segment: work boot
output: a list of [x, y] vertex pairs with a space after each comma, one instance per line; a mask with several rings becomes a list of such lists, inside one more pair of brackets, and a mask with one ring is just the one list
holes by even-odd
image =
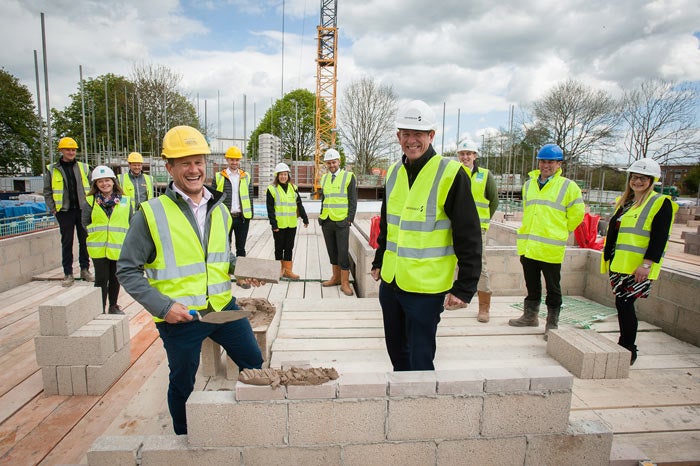
[[491, 297], [492, 293], [490, 292], [486, 292], [478, 291], [478, 295], [479, 307], [477, 317], [477, 321], [480, 322], [485, 323], [489, 322], [490, 318], [489, 314]]
[[80, 276], [81, 279], [88, 282], [94, 282], [95, 280], [94, 275], [90, 273], [88, 269], [81, 269]]
[[561, 308], [557, 307], [547, 306], [548, 313], [547, 314], [546, 324], [544, 336], [544, 340], [547, 341], [548, 339], [548, 334], [549, 330], [554, 329], [558, 329], [559, 316]]
[[344, 294], [348, 296], [352, 296], [353, 295], [353, 291], [349, 283], [349, 270], [342, 270], [340, 271], [341, 283], [341, 290]]
[[322, 282], [322, 286], [325, 287], [329, 287], [339, 285], [341, 284], [341, 269], [339, 265], [332, 265], [333, 270], [333, 274], [331, 278], [329, 280]]
[[539, 313], [539, 302], [524, 300], [524, 305], [523, 314], [520, 318], [516, 319], [510, 319], [508, 323], [510, 326], [519, 327], [531, 326], [535, 327], [539, 326], [538, 311]]
[[627, 345], [629, 344], [625, 344], [622, 342], [622, 338], [621, 335], [618, 341], [618, 344], [631, 352], [630, 365], [631, 367], [636, 362], [637, 358], [637, 348], [635, 344]]
[[108, 309], [108, 314], [114, 314], [123, 315], [125, 314], [121, 309], [119, 305], [115, 304], [116, 305], [110, 305]]
[[299, 275], [294, 273], [292, 270], [293, 265], [293, 261], [282, 261], [283, 265], [283, 277], [287, 278], [291, 280], [297, 280], [301, 277]]
[[65, 275], [61, 283], [62, 287], [69, 287], [73, 285], [74, 281], [74, 277], [71, 275]]

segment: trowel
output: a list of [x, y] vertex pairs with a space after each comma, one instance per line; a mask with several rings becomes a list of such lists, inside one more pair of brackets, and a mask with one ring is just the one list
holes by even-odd
[[190, 309], [189, 314], [193, 316], [195, 320], [199, 320], [206, 323], [218, 324], [222, 324], [246, 318], [252, 314], [251, 311], [241, 310], [221, 310], [223, 311], [205, 310], [199, 311]]

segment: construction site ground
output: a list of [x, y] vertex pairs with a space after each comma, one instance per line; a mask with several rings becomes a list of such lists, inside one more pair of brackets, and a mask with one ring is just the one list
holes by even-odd
[[[62, 269], [57, 268], [28, 283], [0, 294], [3, 305], [0, 311], [0, 464], [87, 464], [86, 452], [100, 435], [172, 434], [172, 428], [166, 401], [168, 370], [164, 349], [148, 312], [123, 291], [118, 302], [130, 319], [131, 347], [130, 367], [103, 396], [44, 396], [41, 370], [35, 361], [34, 338], [39, 332], [38, 306], [65, 289], [61, 287]], [[638, 338], [639, 358], [626, 379], [574, 379], [571, 419], [601, 419], [614, 433], [613, 454], [629, 448], [637, 448], [658, 464], [700, 464], [700, 348], [674, 338], [642, 321]], [[282, 312], [270, 362], [272, 368], [288, 362], [307, 362], [316, 367], [333, 367], [342, 372], [391, 371], [384, 344], [381, 311], [377, 298], [346, 297], [337, 287], [323, 288], [319, 283], [332, 275], [320, 228], [314, 218], [308, 228], [299, 227], [293, 268], [304, 280], [287, 281], [244, 290], [233, 284], [234, 296], [266, 298]], [[494, 296], [489, 324], [476, 322], [476, 301], [464, 310], [444, 312], [438, 334], [436, 369], [510, 367], [526, 367], [558, 364], [547, 355], [542, 326], [523, 328], [508, 327], [508, 319], [521, 315], [514, 305], [522, 301], [523, 296]], [[268, 221], [261, 219], [252, 221], [247, 248], [250, 257], [273, 259], [274, 246]], [[700, 278], [699, 257], [683, 254], [679, 238], [681, 227], [674, 232], [667, 256], [667, 265]], [[236, 383], [224, 377], [197, 377], [196, 390], [231, 390]], [[595, 330], [617, 342], [617, 321], [614, 315], [592, 325]], [[91, 286], [78, 281], [74, 286]]]

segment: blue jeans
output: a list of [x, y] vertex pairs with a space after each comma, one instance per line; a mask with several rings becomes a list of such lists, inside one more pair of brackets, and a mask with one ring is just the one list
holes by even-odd
[[379, 299], [382, 310], [384, 326], [385, 341], [387, 349], [394, 371], [405, 371], [434, 370], [434, 359], [436, 351], [436, 332], [443, 306], [445, 294], [421, 294], [402, 291], [387, 283], [382, 281], [379, 288]]
[[[236, 321], [223, 324], [214, 324], [193, 320], [188, 323], [170, 324], [164, 322], [155, 324], [158, 330], [166, 351], [170, 370], [169, 378], [168, 399], [169, 410], [172, 418], [174, 431], [178, 435], [187, 434], [186, 407], [186, 402], [194, 388], [196, 373], [199, 365], [202, 342], [207, 336], [220, 345], [240, 369], [251, 368], [262, 368], [263, 358], [248, 319], [241, 319]], [[235, 297], [232, 301], [235, 307]]]

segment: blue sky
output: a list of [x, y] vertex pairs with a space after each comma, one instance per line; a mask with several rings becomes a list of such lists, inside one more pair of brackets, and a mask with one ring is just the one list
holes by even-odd
[[[616, 95], [648, 78], [700, 82], [700, 2], [689, 0], [648, 1], [642, 0], [532, 0], [524, 7], [521, 1], [455, 0], [427, 3], [417, 0], [339, 0], [338, 105], [342, 105], [342, 89], [354, 80], [366, 75], [391, 86], [403, 102], [419, 97], [433, 107], [440, 119], [446, 103], [445, 150], [454, 147], [457, 137], [457, 110], [461, 112], [460, 138], [480, 139], [483, 133], [508, 125], [509, 106], [519, 107], [538, 98], [557, 83], [571, 77]], [[258, 120], [281, 91], [282, 43], [282, 1], [255, 0], [114, 0], [99, 2], [84, 0], [0, 0], [0, 65], [35, 92], [33, 49], [41, 54], [40, 11], [46, 14], [51, 104], [60, 109], [69, 102], [68, 95], [77, 91], [79, 64], [87, 78], [112, 73], [129, 76], [134, 62], [164, 64], [182, 75], [182, 91], [207, 101], [209, 124], [221, 117], [222, 137], [231, 137], [235, 109], [237, 131], [242, 131], [242, 105], [244, 93], [248, 103], [248, 131], [253, 131], [253, 105]], [[315, 49], [320, 0], [285, 0], [284, 92], [300, 87], [315, 91]], [[436, 148], [441, 151], [442, 128], [436, 138]], [[222, 107], [217, 109], [217, 91]]]

